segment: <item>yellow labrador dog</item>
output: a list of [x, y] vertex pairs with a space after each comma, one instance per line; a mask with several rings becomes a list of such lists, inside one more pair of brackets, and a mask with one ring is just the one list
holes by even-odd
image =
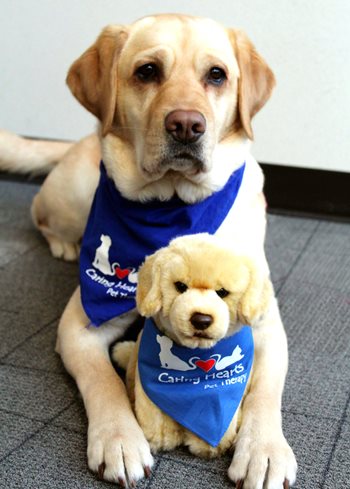
[[[97, 40], [70, 68], [67, 79], [68, 86], [79, 102], [100, 120], [100, 142], [95, 135], [73, 146], [50, 174], [33, 205], [33, 219], [47, 238], [54, 254], [74, 260], [99, 176], [98, 165], [100, 145], [106, 172], [122, 196], [132, 202], [167, 201], [175, 195], [189, 205], [213, 196], [224, 187], [232, 174], [245, 163], [244, 175], [236, 201], [216, 233], [234, 252], [252, 256], [262, 269], [268, 271], [264, 253], [265, 207], [262, 195], [263, 177], [260, 168], [250, 154], [250, 141], [253, 137], [251, 120], [269, 98], [274, 85], [273, 73], [245, 35], [241, 32], [225, 28], [211, 20], [177, 15], [161, 15], [144, 18], [128, 26], [114, 25], [106, 27]], [[107, 480], [130, 486], [149, 472], [153, 462], [147, 442], [133, 414], [124, 385], [113, 369], [108, 352], [109, 345], [121, 336], [137, 314], [135, 309], [97, 328], [87, 326], [90, 322], [83, 308], [79, 287], [70, 300], [59, 324], [57, 348], [67, 369], [75, 379], [83, 397], [89, 421], [88, 436], [88, 467]], [[242, 421], [228, 475], [240, 487], [246, 489], [280, 489], [294, 483], [296, 473], [296, 462], [292, 451], [283, 435], [281, 423], [281, 398], [288, 362], [286, 337], [275, 297], [271, 298], [267, 312], [254, 318], [255, 365], [250, 390], [242, 408]]]

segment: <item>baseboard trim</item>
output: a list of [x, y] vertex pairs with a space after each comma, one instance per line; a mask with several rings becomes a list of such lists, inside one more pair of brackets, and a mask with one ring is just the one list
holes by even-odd
[[[263, 163], [260, 163], [265, 175], [265, 185], [264, 190], [268, 205], [268, 210], [273, 213], [301, 215], [311, 217], [341, 220], [350, 220], [350, 173], [310, 169]], [[42, 183], [45, 177], [22, 175], [0, 172], [0, 180], [6, 180], [38, 184]]]
[[265, 175], [265, 185], [264, 190], [269, 209], [273, 212], [292, 213], [321, 217], [330, 218], [350, 219], [350, 173], [285, 166], [264, 163], [260, 163]]
[[21, 182], [24, 183], [36, 185], [41, 185], [44, 181], [46, 177], [46, 175], [36, 175], [26, 174], [14, 173], [2, 171], [0, 171], [0, 181], [9, 181], [19, 183]]

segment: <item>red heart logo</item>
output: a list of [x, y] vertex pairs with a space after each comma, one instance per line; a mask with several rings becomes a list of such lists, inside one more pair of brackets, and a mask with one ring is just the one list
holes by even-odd
[[216, 360], [214, 359], [209, 359], [205, 361], [201, 360], [198, 360], [194, 362], [196, 366], [197, 366], [201, 369], [206, 372], [209, 372], [214, 366], [216, 362]]
[[115, 275], [120, 279], [122, 279], [129, 275], [129, 274], [131, 270], [129, 269], [122, 269], [118, 267], [115, 270]]

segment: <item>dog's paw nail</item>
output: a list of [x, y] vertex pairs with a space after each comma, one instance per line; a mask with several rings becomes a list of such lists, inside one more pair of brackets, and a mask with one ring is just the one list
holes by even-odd
[[122, 488], [126, 488], [126, 482], [123, 478], [119, 477], [118, 479], [118, 483]]
[[135, 489], [136, 487], [136, 482], [135, 480], [131, 480], [130, 482], [129, 480], [129, 485], [131, 489]]
[[235, 485], [236, 489], [242, 489], [243, 487], [243, 485], [244, 481], [242, 480], [240, 480], [236, 482]]
[[98, 470], [98, 475], [99, 479], [103, 480], [104, 476], [105, 467], [106, 467], [104, 462], [103, 462], [99, 465]]
[[285, 478], [283, 485], [283, 489], [289, 489], [290, 485], [289, 487], [289, 481], [286, 479]]
[[144, 473], [146, 478], [149, 478], [151, 474], [151, 470], [149, 466], [145, 466], [144, 469]]

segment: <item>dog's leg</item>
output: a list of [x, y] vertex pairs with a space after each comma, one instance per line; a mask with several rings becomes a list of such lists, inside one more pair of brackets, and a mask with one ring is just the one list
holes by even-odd
[[138, 479], [149, 473], [153, 461], [147, 441], [132, 412], [124, 384], [114, 370], [109, 357], [108, 348], [109, 344], [122, 334], [126, 326], [119, 328], [115, 326], [106, 325], [99, 328], [87, 327], [88, 320], [83, 310], [80, 299], [80, 289], [78, 288], [73, 295], [66, 308], [59, 325], [58, 334], [57, 348], [68, 371], [75, 379], [83, 398], [89, 422], [88, 435], [88, 447], [87, 451], [89, 468], [104, 479], [133, 487]]
[[[56, 258], [61, 258], [67, 261], [76, 261], [79, 255], [80, 247], [79, 243], [87, 220], [88, 206], [92, 203], [87, 199], [86, 206], [80, 206], [71, 199], [62, 197], [58, 200], [51, 196], [50, 189], [50, 178], [50, 174], [43, 186], [33, 200], [31, 207], [31, 212], [32, 220], [34, 224], [48, 242], [52, 255]], [[52, 195], [57, 195], [58, 192], [53, 191]]]
[[282, 322], [279, 313], [277, 302], [274, 298], [269, 311], [265, 316], [253, 329], [254, 333], [255, 353], [253, 371], [250, 388], [243, 405], [242, 423], [238, 433], [233, 459], [228, 471], [229, 477], [237, 483], [237, 487], [248, 489], [282, 489], [294, 483], [296, 476], [297, 464], [292, 450], [285, 439], [282, 431], [281, 410], [281, 399], [288, 361], [287, 342]]
[[124, 342], [117, 343], [114, 347], [112, 353], [112, 358], [122, 369], [127, 370], [129, 361], [136, 344], [134, 341], [122, 341]]
[[134, 389], [135, 399], [135, 411], [140, 424], [150, 444], [152, 450], [155, 454], [161, 450], [172, 450], [184, 443], [184, 428], [158, 408], [148, 397], [144, 391], [140, 379], [138, 369], [136, 365], [137, 357], [134, 356], [134, 361], [133, 366], [130, 362], [128, 367], [134, 371], [135, 379], [135, 385]]
[[93, 134], [74, 144], [50, 173], [45, 180], [40, 190], [34, 199], [31, 208], [31, 212], [33, 223], [42, 233], [49, 244], [51, 252], [54, 257], [70, 261], [76, 260], [79, 253], [79, 243], [85, 228], [93, 198], [98, 182], [99, 177], [100, 143], [97, 135]]
[[48, 227], [42, 224], [36, 223], [37, 228], [39, 229], [44, 237], [48, 243], [53, 257], [57, 258], [61, 258], [66, 261], [77, 261], [80, 251], [80, 245], [78, 244], [79, 238], [77, 238], [75, 242], [70, 242], [62, 240], [59, 236], [54, 235]]

